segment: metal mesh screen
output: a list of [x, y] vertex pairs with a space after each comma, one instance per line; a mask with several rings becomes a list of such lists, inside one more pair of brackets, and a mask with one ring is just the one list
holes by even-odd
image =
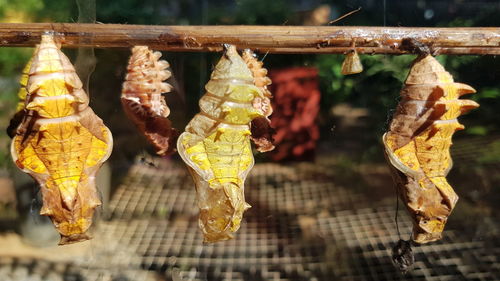
[[[390, 250], [398, 238], [394, 220], [395, 198], [377, 199], [362, 190], [336, 185], [329, 165], [297, 164], [284, 165], [272, 164], [257, 164], [250, 173], [246, 186], [246, 199], [253, 206], [245, 214], [242, 225], [233, 240], [206, 245], [202, 243], [202, 233], [198, 230], [196, 196], [192, 181], [182, 164], [171, 161], [155, 160], [155, 165], [140, 163], [133, 166], [118, 188], [110, 203], [104, 220], [95, 231], [91, 256], [62, 264], [30, 259], [0, 259], [0, 276], [5, 280], [79, 280], [83, 281], [104, 280], [114, 281], [143, 280], [332, 280], [500, 280], [500, 241], [482, 235], [480, 239], [460, 230], [466, 226], [456, 223], [446, 231], [441, 241], [414, 248], [416, 263], [413, 271], [403, 277], [391, 263]], [[404, 210], [400, 210], [400, 228], [406, 239], [411, 226]]]
[[[246, 187], [246, 199], [253, 206], [245, 214], [244, 222], [233, 240], [204, 246], [197, 222], [196, 196], [191, 179], [182, 165], [169, 162], [161, 162], [155, 168], [148, 165], [135, 165], [120, 187], [110, 204], [109, 219], [100, 230], [136, 252], [142, 259], [143, 268], [157, 271], [168, 278], [176, 280], [333, 280], [436, 280], [500, 280], [500, 242], [493, 240], [476, 240], [457, 230], [447, 230], [442, 241], [414, 248], [417, 262], [412, 272], [403, 277], [391, 264], [390, 249], [398, 238], [393, 218], [395, 209], [394, 200], [374, 201], [367, 195], [345, 187], [336, 186], [327, 166], [307, 164], [295, 164], [286, 166], [275, 164], [259, 164], [251, 171]], [[400, 229], [407, 230], [412, 227], [401, 209]]]

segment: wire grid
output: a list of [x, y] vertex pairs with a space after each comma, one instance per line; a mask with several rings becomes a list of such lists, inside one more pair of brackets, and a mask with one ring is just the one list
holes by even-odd
[[[153, 270], [171, 280], [500, 280], [500, 242], [493, 240], [475, 241], [458, 231], [445, 231], [442, 241], [414, 248], [416, 263], [413, 271], [403, 277], [391, 264], [390, 249], [398, 238], [393, 218], [395, 209], [393, 202], [371, 202], [367, 196], [334, 184], [328, 167], [309, 164], [295, 164], [286, 166], [275, 164], [258, 164], [250, 173], [246, 186], [246, 199], [253, 206], [245, 214], [243, 224], [233, 240], [206, 245], [202, 243], [202, 235], [198, 228], [197, 217], [196, 196], [192, 181], [182, 165], [166, 161], [155, 166], [141, 164], [135, 165], [114, 196], [109, 207], [109, 220], [102, 224], [99, 233], [105, 234], [141, 258], [141, 265], [144, 269]], [[411, 230], [410, 222], [401, 211], [400, 230]]]
[[100, 269], [95, 267], [91, 268], [86, 265], [73, 261], [69, 262], [58, 262], [50, 261], [38, 258], [26, 257], [0, 257], [0, 280], [5, 281], [134, 281], [138, 280], [147, 281], [153, 281], [157, 280], [154, 274], [144, 270], [127, 268], [118, 272], [116, 269], [102, 268]]
[[[341, 249], [344, 266], [348, 269], [344, 273], [342, 280], [500, 280], [500, 244], [497, 240], [487, 241], [474, 241], [457, 231], [448, 230], [444, 232], [443, 239], [437, 242], [414, 247], [415, 258], [416, 262], [412, 271], [403, 278], [392, 266], [390, 256], [390, 249], [398, 237], [394, 229], [393, 223], [390, 219], [394, 213], [393, 207], [382, 207], [377, 209], [367, 208], [319, 220], [319, 229], [326, 239], [331, 239], [334, 250], [338, 251], [340, 245], [344, 245], [345, 249]], [[400, 229], [410, 229], [409, 220], [400, 220]]]

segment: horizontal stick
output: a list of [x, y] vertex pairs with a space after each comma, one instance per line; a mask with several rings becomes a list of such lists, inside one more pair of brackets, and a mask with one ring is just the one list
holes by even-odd
[[0, 28], [0, 46], [34, 46], [39, 42], [41, 34], [46, 31], [54, 31], [60, 35], [60, 40], [65, 47], [95, 47], [99, 48], [120, 47], [131, 47], [135, 45], [149, 45], [152, 49], [178, 51], [221, 51], [223, 43], [234, 44], [240, 49], [250, 48], [260, 52], [281, 53], [345, 53], [352, 49], [353, 42], [358, 53], [377, 54], [405, 54], [410, 52], [401, 47], [402, 39], [411, 38], [429, 46], [434, 54], [473, 55], [500, 55], [500, 27], [450, 28], [394, 27], [353, 27], [325, 26], [173, 26], [102, 24], [52, 23], [1, 23]]

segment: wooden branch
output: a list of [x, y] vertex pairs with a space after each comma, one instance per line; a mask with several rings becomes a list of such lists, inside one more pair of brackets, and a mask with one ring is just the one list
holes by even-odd
[[434, 54], [473, 55], [500, 55], [500, 27], [452, 28], [366, 27], [312, 26], [158, 26], [107, 24], [43, 23], [24, 23], [12, 24], [2, 23], [0, 27], [0, 46], [34, 46], [38, 43], [43, 32], [52, 30], [60, 34], [62, 44], [66, 47], [78, 47], [82, 46], [102, 48], [115, 47], [130, 47], [136, 45], [147, 45], [154, 49], [176, 51], [221, 51], [223, 43], [233, 44], [240, 48], [250, 48], [260, 52], [281, 53], [345, 53], [352, 49], [351, 44], [355, 42], [356, 49], [359, 53], [376, 54], [405, 54], [409, 52], [400, 47], [403, 39], [413, 38], [429, 46]]

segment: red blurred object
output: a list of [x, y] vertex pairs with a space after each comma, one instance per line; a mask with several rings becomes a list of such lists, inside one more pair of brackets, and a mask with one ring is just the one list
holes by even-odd
[[274, 137], [275, 149], [271, 154], [271, 158], [275, 161], [298, 160], [314, 160], [316, 142], [319, 138], [319, 129], [315, 121], [319, 111], [320, 92], [318, 88], [318, 72], [316, 68], [304, 67], [296, 67], [272, 71], [268, 74], [272, 81], [270, 88], [275, 97], [272, 99], [274, 111], [270, 118], [272, 126], [276, 129], [276, 133]]

